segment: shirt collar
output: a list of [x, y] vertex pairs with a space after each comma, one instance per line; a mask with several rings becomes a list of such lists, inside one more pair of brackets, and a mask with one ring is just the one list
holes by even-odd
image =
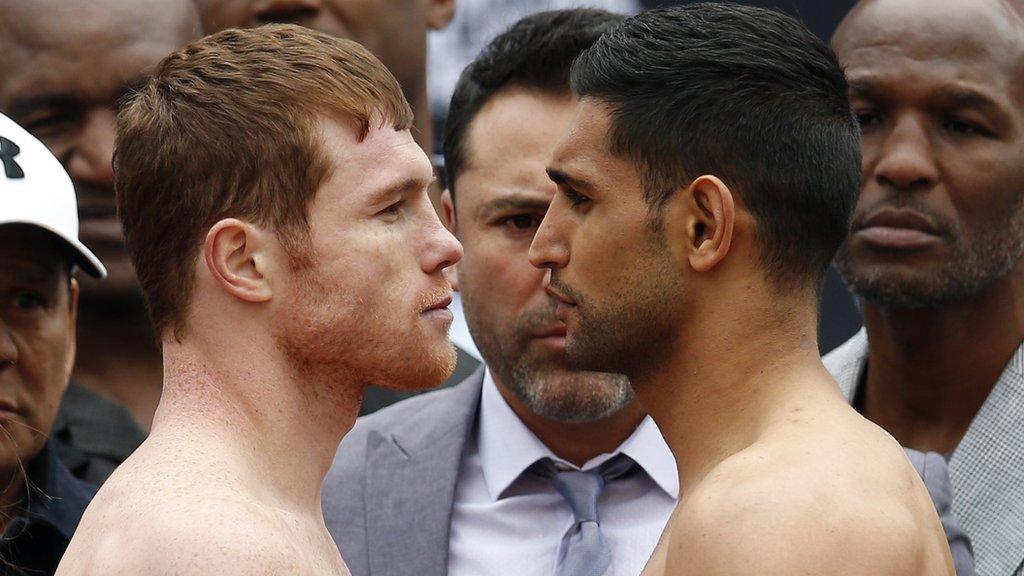
[[[496, 501], [528, 467], [540, 459], [548, 458], [574, 468], [571, 464], [556, 456], [519, 418], [507, 403], [498, 390], [489, 369], [484, 374], [480, 408], [478, 434], [478, 447], [483, 477], [491, 498]], [[583, 467], [584, 471], [595, 468], [617, 454], [624, 453], [635, 461], [655, 482], [661, 489], [674, 498], [678, 498], [678, 479], [675, 461], [653, 420], [648, 415], [630, 437], [612, 454], [603, 454], [589, 461]]]

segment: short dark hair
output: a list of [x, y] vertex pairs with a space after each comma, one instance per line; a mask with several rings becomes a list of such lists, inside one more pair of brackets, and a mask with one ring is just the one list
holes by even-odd
[[466, 139], [470, 125], [483, 106], [498, 92], [512, 86], [537, 90], [548, 93], [570, 93], [569, 73], [572, 62], [605, 32], [622, 23], [627, 17], [602, 10], [581, 8], [540, 12], [521, 19], [491, 41], [462, 73], [455, 87], [444, 128], [443, 139], [446, 184], [454, 200], [456, 176], [465, 166], [467, 160]]
[[702, 174], [714, 174], [732, 188], [756, 219], [759, 254], [769, 278], [787, 286], [820, 286], [825, 272], [848, 231], [851, 214], [860, 189], [860, 130], [850, 107], [845, 76], [832, 50], [797, 20], [774, 10], [722, 3], [701, 3], [678, 7], [651, 10], [634, 17], [601, 38], [573, 64], [571, 86], [581, 98], [591, 98], [606, 106], [610, 113], [609, 146], [614, 154], [631, 158], [639, 168], [654, 226], [660, 225], [664, 204], [674, 193]]

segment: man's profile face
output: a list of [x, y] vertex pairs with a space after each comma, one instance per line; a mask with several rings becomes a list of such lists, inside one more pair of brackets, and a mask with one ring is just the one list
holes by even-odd
[[627, 380], [623, 376], [569, 370], [565, 358], [565, 326], [555, 315], [557, 301], [545, 291], [547, 271], [533, 267], [527, 258], [531, 241], [557, 189], [545, 173], [545, 165], [572, 117], [577, 101], [570, 95], [549, 95], [513, 88], [495, 94], [473, 119], [466, 137], [467, 163], [456, 179], [456, 225], [466, 254], [458, 266], [459, 287], [469, 328], [486, 362], [499, 381], [536, 414], [557, 421], [592, 421], [615, 412], [634, 397]]
[[850, 15], [833, 42], [851, 83], [851, 102], [862, 126], [863, 170], [862, 191], [854, 216], [852, 233], [836, 258], [844, 278], [858, 294], [881, 306], [920, 308], [971, 297], [1005, 275], [1019, 260], [1024, 249], [1024, 120], [1020, 69], [1024, 52], [1019, 21], [1003, 3], [976, 0], [939, 3], [898, 0], [883, 0], [864, 4]]
[[611, 155], [607, 143], [610, 116], [601, 104], [585, 98], [580, 104], [567, 134], [558, 145], [547, 170], [559, 187], [531, 247], [530, 260], [534, 265], [551, 268], [550, 291], [561, 301], [556, 314], [568, 327], [566, 346], [569, 363], [576, 368], [631, 374], [656, 350], [671, 343], [679, 322], [680, 277], [662, 233], [654, 226], [643, 193], [640, 175], [630, 160]]
[[425, 74], [426, 32], [427, 28], [426, 4], [425, 0], [197, 0], [205, 29], [211, 33], [228, 28], [247, 28], [269, 23], [291, 23], [318, 30], [339, 37], [355, 40], [373, 52], [392, 72], [406, 91], [417, 83], [422, 83]]
[[36, 455], [49, 435], [63, 394], [67, 386], [74, 357], [74, 338], [77, 291], [69, 281], [67, 264], [57, 243], [49, 233], [30, 225], [0, 225], [0, 434], [0, 467], [8, 472]]
[[285, 294], [278, 300], [280, 322], [275, 325], [277, 339], [297, 369], [333, 372], [333, 379], [344, 373], [365, 383], [408, 390], [440, 385], [455, 367], [455, 351], [447, 336], [453, 315], [444, 308], [450, 300], [451, 290], [441, 271], [461, 258], [461, 245], [441, 224], [425, 192], [432, 179], [432, 166], [409, 132], [373, 124], [365, 140], [358, 141], [355, 126], [331, 120], [321, 121], [323, 147], [331, 169], [309, 206], [309, 237], [293, 256]]
[[0, 0], [0, 49], [4, 54], [4, 72], [0, 77], [0, 109], [46, 144], [63, 164], [73, 179], [78, 197], [82, 239], [104, 261], [110, 276], [103, 282], [85, 281], [86, 288], [92, 296], [134, 294], [139, 290], [125, 250], [114, 203], [112, 160], [118, 102], [165, 56], [191, 39], [196, 30], [196, 16], [189, 0], [35, 0], [31, 2]]

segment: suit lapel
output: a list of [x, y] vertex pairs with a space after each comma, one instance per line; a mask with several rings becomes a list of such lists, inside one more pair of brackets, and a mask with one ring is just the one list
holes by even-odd
[[450, 524], [455, 487], [464, 446], [474, 424], [479, 404], [483, 372], [482, 367], [462, 385], [460, 391], [423, 414], [419, 422], [410, 422], [389, 435], [374, 430], [367, 436], [365, 506], [367, 517], [367, 543], [370, 574], [384, 576], [445, 576], [447, 572]]

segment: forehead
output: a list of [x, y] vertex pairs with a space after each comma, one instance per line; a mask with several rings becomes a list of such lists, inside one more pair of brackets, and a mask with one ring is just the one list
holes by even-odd
[[471, 122], [465, 138], [466, 163], [457, 177], [460, 203], [466, 197], [483, 199], [484, 191], [499, 188], [529, 189], [548, 188], [551, 184], [544, 171], [557, 143], [565, 132], [575, 111], [576, 99], [570, 94], [551, 94], [519, 88], [505, 89], [493, 96], [482, 108]]
[[599, 184], [603, 182], [636, 178], [635, 170], [630, 159], [611, 154], [609, 143], [609, 131], [611, 127], [611, 115], [606, 105], [593, 99], [585, 98], [578, 103], [568, 128], [556, 146], [553, 156], [548, 166], [549, 170], [556, 170], [568, 176], [584, 179], [591, 184]]
[[23, 281], [28, 280], [41, 283], [49, 283], [63, 277], [65, 268], [65, 257], [57, 240], [49, 233], [32, 226], [20, 225], [0, 225], [0, 281]]
[[134, 77], [146, 72], [164, 57], [193, 38], [198, 33], [198, 16], [190, 0], [102, 0], [97, 2], [42, 0], [0, 0], [0, 47], [5, 53], [4, 64], [5, 72], [0, 81], [0, 92], [8, 99], [26, 91], [73, 90], [89, 91], [90, 85], [113, 76]]
[[973, 84], [1006, 93], [1016, 89], [1024, 53], [1024, 28], [1017, 12], [1000, 0], [945, 0], [941, 2], [914, 0], [876, 0], [862, 3], [844, 20], [833, 41], [833, 45], [851, 80], [856, 82], [866, 77], [903, 82], [903, 88], [913, 88], [910, 76], [914, 82], [940, 80]]
[[331, 119], [323, 119], [320, 124], [323, 146], [331, 171], [325, 187], [342, 191], [353, 202], [371, 201], [374, 194], [398, 187], [425, 189], [433, 177], [432, 167], [425, 153], [414, 140], [409, 130], [396, 131], [386, 123], [382, 126], [378, 118], [374, 120], [366, 137], [359, 141], [357, 129], [354, 122]]

